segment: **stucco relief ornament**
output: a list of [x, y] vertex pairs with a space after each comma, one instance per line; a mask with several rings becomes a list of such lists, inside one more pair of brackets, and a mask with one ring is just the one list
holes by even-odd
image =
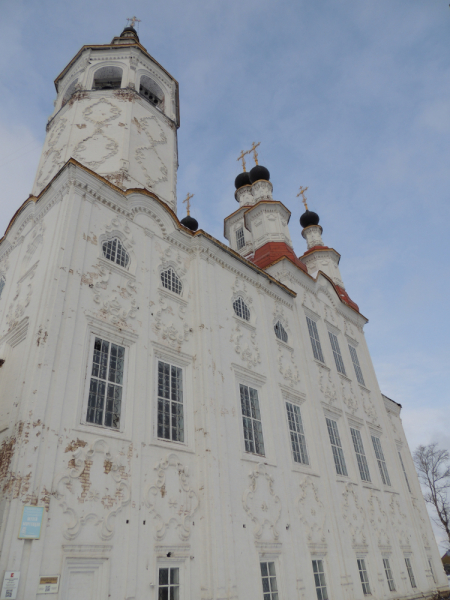
[[198, 495], [191, 486], [188, 468], [181, 463], [176, 454], [172, 453], [160, 460], [154, 468], [157, 475], [155, 483], [149, 487], [145, 495], [145, 504], [149, 509], [152, 515], [155, 529], [155, 538], [159, 541], [163, 539], [170, 528], [177, 532], [181, 541], [186, 541], [190, 538], [192, 518], [199, 505]]
[[330, 370], [316, 363], [318, 370], [318, 379], [319, 387], [326, 401], [331, 405], [337, 401], [337, 393], [335, 384], [332, 380]]
[[295, 362], [294, 357], [294, 351], [292, 350], [283, 348], [280, 343], [278, 350], [278, 361], [279, 371], [287, 382], [292, 386], [295, 386], [300, 380], [299, 371]]
[[311, 477], [307, 475], [300, 485], [300, 494], [297, 500], [297, 504], [300, 520], [306, 531], [308, 544], [326, 544], [325, 527], [326, 517], [323, 503], [320, 500], [318, 487], [314, 483]]
[[140, 166], [145, 177], [147, 186], [152, 188], [159, 183], [168, 181], [168, 170], [161, 157], [158, 152], [158, 147], [167, 144], [167, 138], [157, 118], [153, 115], [137, 119], [135, 116], [132, 121], [132, 126], [137, 132], [139, 137], [138, 146], [135, 150], [135, 157], [136, 161]]
[[245, 329], [238, 323], [232, 332], [230, 340], [234, 345], [235, 351], [247, 365], [249, 369], [256, 367], [261, 361], [260, 352], [256, 340], [256, 332], [250, 332]]
[[[61, 474], [57, 476], [53, 489], [53, 493], [63, 511], [70, 519], [64, 523], [63, 534], [66, 539], [73, 540], [78, 536], [82, 528], [89, 523], [96, 528], [98, 536], [103, 540], [108, 540], [113, 537], [115, 530], [115, 518], [130, 501], [131, 493], [128, 481], [128, 475], [118, 459], [111, 454], [109, 446], [103, 439], [98, 439], [88, 446], [80, 447], [74, 452], [68, 463], [68, 468]], [[95, 481], [95, 490], [91, 486], [91, 481]], [[104, 495], [100, 498], [99, 488]]]
[[393, 494], [389, 503], [389, 514], [392, 525], [397, 535], [399, 542], [401, 546], [410, 546], [410, 536], [407, 530], [408, 527], [406, 514], [403, 513], [399, 500]]
[[302, 305], [306, 307], [313, 311], [317, 312], [317, 306], [316, 301], [314, 298], [313, 294], [308, 291], [305, 291], [303, 297]]
[[47, 142], [47, 149], [43, 152], [41, 160], [41, 167], [38, 174], [36, 186], [40, 190], [45, 186], [52, 176], [63, 163], [64, 157], [63, 153], [65, 149], [65, 143], [61, 141], [61, 145], [58, 149], [57, 146], [59, 145], [60, 139], [66, 128], [67, 118], [60, 118], [52, 129]]
[[129, 250], [135, 245], [135, 241], [132, 235], [132, 232], [126, 219], [116, 216], [115, 216], [108, 225], [104, 226], [104, 230], [112, 236], [117, 232], [117, 233], [121, 234], [122, 239], [125, 243], [127, 249]]
[[386, 513], [383, 509], [382, 503], [379, 497], [372, 490], [368, 499], [369, 513], [369, 520], [377, 535], [378, 546], [390, 546], [391, 544], [388, 532], [390, 528], [389, 522]]
[[364, 528], [365, 526], [365, 516], [364, 511], [360, 503], [358, 495], [354, 485], [348, 483], [345, 487], [343, 494], [344, 501], [342, 507], [343, 519], [349, 529], [353, 546], [360, 545], [366, 545], [367, 542]]
[[370, 392], [363, 390], [361, 390], [362, 400], [363, 409], [369, 421], [377, 426], [379, 420], [377, 412], [373, 403], [370, 397]]
[[281, 501], [278, 495], [275, 494], [273, 477], [267, 472], [264, 464], [260, 463], [257, 468], [249, 473], [249, 477], [250, 483], [249, 488], [244, 491], [242, 501], [244, 509], [254, 525], [253, 533], [256, 540], [271, 539], [276, 542], [279, 538], [279, 533], [277, 529], [277, 524], [281, 515]]
[[21, 319], [24, 314], [26, 309], [30, 303], [31, 298], [33, 291], [33, 286], [32, 282], [38, 265], [38, 260], [18, 282], [15, 296], [9, 306], [8, 312], [6, 316], [6, 321], [10, 329], [14, 327]]
[[341, 392], [343, 400], [347, 407], [350, 412], [354, 415], [357, 411], [359, 405], [354, 393], [352, 384], [341, 378]]
[[[181, 348], [184, 342], [188, 340], [191, 329], [187, 323], [181, 324], [181, 322], [177, 328], [174, 323], [174, 319], [170, 319], [170, 317], [175, 317], [175, 311], [177, 311], [179, 318], [183, 320], [185, 311], [184, 307], [180, 307], [174, 309], [173, 305], [164, 298], [166, 297], [160, 296], [159, 301], [160, 306], [155, 314], [155, 320], [153, 326], [154, 331], [167, 343], [173, 348]], [[163, 318], [167, 315], [168, 319]]]
[[352, 326], [350, 322], [346, 320], [344, 320], [344, 330], [346, 334], [353, 338], [355, 338], [355, 334]]

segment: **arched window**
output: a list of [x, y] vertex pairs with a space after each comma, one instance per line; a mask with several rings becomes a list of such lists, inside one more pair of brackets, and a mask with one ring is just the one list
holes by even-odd
[[181, 294], [182, 289], [182, 285], [181, 281], [172, 268], [169, 268], [161, 272], [161, 276], [162, 286], [177, 294]]
[[286, 343], [287, 343], [288, 340], [288, 336], [286, 331], [280, 321], [277, 321], [277, 322], [274, 327], [275, 333], [277, 338]]
[[103, 254], [106, 259], [110, 260], [123, 267], [128, 267], [130, 260], [129, 255], [118, 238], [114, 238], [103, 242], [102, 246]]
[[121, 87], [122, 77], [122, 68], [110, 66], [106, 66], [102, 67], [95, 72], [93, 84], [93, 89], [97, 90], [106, 89], [115, 89]]
[[2, 293], [5, 286], [5, 279], [2, 275], [2, 277], [0, 277], [0, 299], [2, 294]]
[[235, 312], [237, 316], [247, 321], [250, 321], [250, 312], [247, 306], [240, 296], [233, 303], [233, 307]]
[[76, 86], [79, 79], [75, 79], [70, 85], [67, 89], [63, 97], [62, 104], [61, 106], [64, 106], [68, 101], [71, 97], [75, 91]]
[[140, 95], [144, 96], [149, 102], [158, 107], [162, 108], [164, 101], [164, 94], [162, 90], [158, 84], [149, 77], [145, 75], [140, 77], [139, 91]]

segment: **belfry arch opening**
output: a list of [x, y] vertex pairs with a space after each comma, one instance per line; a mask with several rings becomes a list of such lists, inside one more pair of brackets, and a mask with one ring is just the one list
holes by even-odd
[[94, 90], [107, 89], [116, 89], [121, 87], [122, 79], [122, 69], [118, 67], [109, 66], [105, 66], [100, 68], [95, 72], [94, 77], [93, 86], [92, 86]]
[[164, 94], [161, 88], [156, 82], [146, 75], [142, 75], [140, 79], [139, 86], [139, 93], [152, 104], [157, 107], [162, 109], [164, 106]]

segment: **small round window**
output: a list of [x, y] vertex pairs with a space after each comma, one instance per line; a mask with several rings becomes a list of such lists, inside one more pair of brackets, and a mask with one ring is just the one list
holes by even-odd
[[286, 343], [287, 343], [288, 339], [288, 336], [286, 331], [280, 321], [279, 321], [275, 324], [274, 328], [275, 332], [277, 338]]
[[123, 267], [128, 267], [130, 260], [129, 255], [118, 238], [114, 238], [103, 242], [102, 247], [104, 257], [109, 260]]
[[177, 294], [181, 294], [182, 290], [182, 285], [181, 281], [172, 268], [169, 268], [161, 272], [161, 276], [162, 286]]
[[247, 321], [250, 321], [250, 311], [245, 303], [240, 296], [233, 303], [233, 307], [235, 312], [237, 316]]

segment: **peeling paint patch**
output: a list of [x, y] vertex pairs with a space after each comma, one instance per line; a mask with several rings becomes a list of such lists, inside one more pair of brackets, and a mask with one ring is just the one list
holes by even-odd
[[65, 450], [65, 453], [69, 452], [73, 452], [80, 447], [85, 447], [88, 443], [84, 441], [77, 438], [77, 440], [72, 440], [68, 445]]
[[37, 333], [37, 341], [36, 341], [38, 348], [41, 344], [43, 345], [47, 341], [48, 333], [47, 331], [44, 331], [42, 327], [40, 327]]

